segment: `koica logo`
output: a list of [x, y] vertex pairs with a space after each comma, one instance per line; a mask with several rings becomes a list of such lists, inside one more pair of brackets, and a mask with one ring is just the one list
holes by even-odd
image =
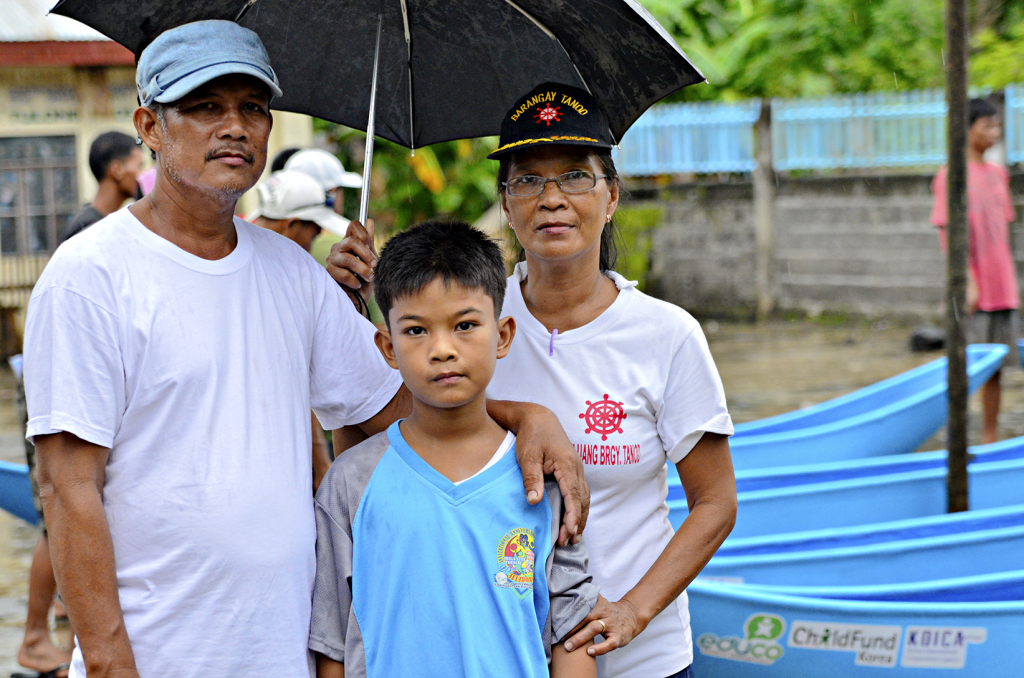
[[779, 616], [768, 613], [761, 613], [750, 616], [744, 625], [744, 638], [733, 636], [720, 637], [712, 633], [704, 633], [697, 640], [697, 646], [702, 654], [719, 658], [765, 665], [771, 665], [783, 655], [784, 651], [778, 641], [785, 629], [785, 621]]

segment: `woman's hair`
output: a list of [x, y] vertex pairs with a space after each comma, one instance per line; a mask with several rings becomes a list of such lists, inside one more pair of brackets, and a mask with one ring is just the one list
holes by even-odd
[[[604, 225], [601, 237], [599, 267], [602, 272], [614, 269], [617, 261], [618, 250], [616, 242], [616, 231], [613, 220]], [[596, 155], [608, 182], [618, 184], [620, 181], [619, 176], [610, 152], [595, 152]], [[497, 178], [497, 189], [499, 194], [506, 192], [504, 184], [508, 180], [511, 164], [517, 154], [513, 153], [500, 157]], [[518, 261], [525, 261], [525, 252], [517, 239], [515, 245]]]

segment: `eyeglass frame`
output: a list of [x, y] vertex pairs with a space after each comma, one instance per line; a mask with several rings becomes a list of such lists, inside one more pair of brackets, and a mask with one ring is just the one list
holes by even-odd
[[[608, 179], [611, 175], [602, 175], [596, 174], [587, 170], [570, 170], [552, 178], [548, 178], [538, 175], [528, 174], [501, 182], [508, 196], [520, 198], [535, 197], [543, 194], [548, 183], [555, 182], [559, 189], [566, 195], [580, 195], [595, 188], [598, 179]], [[580, 172], [594, 176], [594, 185], [589, 188], [579, 191], [566, 191], [561, 183], [560, 178], [574, 172]], [[527, 176], [533, 176], [543, 179], [544, 182], [537, 193], [525, 195], [516, 194], [509, 191], [509, 182], [519, 179]]]

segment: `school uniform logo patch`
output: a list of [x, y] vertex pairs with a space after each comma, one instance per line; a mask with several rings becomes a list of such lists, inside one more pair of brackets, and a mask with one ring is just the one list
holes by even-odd
[[609, 433], [623, 433], [621, 423], [627, 416], [623, 408], [623, 403], [610, 400], [608, 394], [604, 394], [603, 400], [595, 402], [586, 401], [588, 408], [585, 412], [580, 414], [579, 418], [584, 419], [588, 427], [585, 431], [586, 435], [592, 432], [601, 434], [602, 441], [607, 440]]
[[500, 568], [494, 578], [494, 586], [511, 589], [521, 600], [532, 591], [534, 576], [535, 548], [535, 536], [532, 530], [525, 528], [517, 528], [505, 534], [499, 544], [497, 551], [497, 558]]

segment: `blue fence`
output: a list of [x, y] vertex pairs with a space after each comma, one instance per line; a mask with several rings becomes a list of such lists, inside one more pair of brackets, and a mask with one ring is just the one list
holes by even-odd
[[654, 107], [646, 112], [623, 137], [619, 150], [615, 151], [615, 162], [621, 173], [629, 175], [650, 175], [686, 172], [703, 173], [732, 172], [749, 172], [755, 169], [753, 127], [760, 113], [760, 102], [753, 100], [733, 104], [717, 103], [673, 104]]
[[1004, 131], [1006, 148], [1006, 159], [1009, 164], [1015, 164], [1024, 162], [1024, 85], [1017, 84], [1006, 86], [1005, 93]]
[[[912, 91], [846, 95], [813, 100], [772, 100], [771, 118], [773, 166], [776, 170], [929, 167], [941, 165], [946, 160], [946, 105], [943, 90]], [[634, 176], [682, 173], [748, 172], [755, 168], [753, 128], [760, 111], [757, 100], [728, 104], [672, 104], [653, 107], [639, 119], [625, 135], [615, 157], [621, 173]], [[1024, 84], [1006, 87], [1006, 139], [1007, 161], [1012, 164], [1024, 162]]]
[[773, 100], [772, 107], [773, 164], [776, 170], [916, 166], [941, 164], [946, 157], [945, 130], [946, 105], [942, 89], [921, 91], [861, 94], [812, 100]]

